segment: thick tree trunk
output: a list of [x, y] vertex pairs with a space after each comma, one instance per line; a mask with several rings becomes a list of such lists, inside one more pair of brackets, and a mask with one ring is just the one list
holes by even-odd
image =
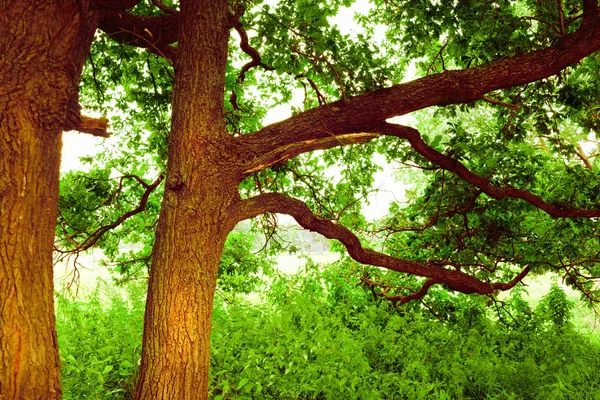
[[58, 198], [61, 136], [70, 104], [76, 96], [81, 69], [94, 33], [82, 24], [79, 16], [80, 8], [76, 1], [7, 2], [0, 0], [0, 399], [55, 399], [60, 397], [59, 362], [53, 302], [53, 280], [52, 257]]
[[230, 225], [221, 220], [222, 206], [227, 200], [217, 195], [217, 190], [210, 190], [212, 198], [192, 195], [188, 197], [171, 189], [166, 195], [161, 214], [151, 269], [145, 321], [144, 342], [140, 377], [138, 383], [136, 399], [205, 399], [208, 389], [209, 353], [213, 298], [216, 284], [216, 276], [222, 250]]
[[60, 129], [42, 129], [31, 114], [14, 104], [7, 108], [2, 105], [2, 120], [0, 124], [0, 333], [0, 399], [52, 399], [60, 397], [59, 364], [53, 302], [52, 252], [57, 209], [60, 154], [61, 147]]
[[236, 225], [228, 212], [228, 207], [239, 198], [237, 187], [239, 180], [232, 172], [233, 168], [230, 161], [231, 138], [226, 132], [223, 113], [224, 79], [229, 31], [227, 20], [227, 2], [223, 0], [190, 0], [181, 2], [181, 18], [173, 104], [173, 124], [169, 140], [169, 156], [165, 190], [150, 273], [150, 282], [146, 310], [141, 368], [135, 399], [170, 400], [202, 399], [207, 397], [211, 319], [217, 272], [223, 246], [228, 233]]

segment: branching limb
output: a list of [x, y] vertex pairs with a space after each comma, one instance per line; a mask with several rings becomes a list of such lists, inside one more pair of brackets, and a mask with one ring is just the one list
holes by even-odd
[[[329, 239], [335, 239], [341, 242], [346, 248], [350, 256], [359, 263], [381, 267], [391, 270], [428, 278], [434, 281], [429, 284], [442, 283], [454, 290], [464, 293], [473, 293], [488, 294], [497, 289], [503, 290], [514, 286], [513, 282], [506, 284], [492, 284], [478, 279], [461, 271], [442, 268], [439, 264], [416, 262], [392, 257], [363, 247], [358, 237], [345, 227], [315, 215], [306, 204], [301, 201], [279, 193], [265, 193], [249, 199], [243, 200], [234, 205], [231, 211], [240, 221], [266, 213], [278, 213], [292, 216], [303, 228], [319, 233]], [[527, 273], [519, 274], [520, 279]]]
[[499, 200], [508, 197], [518, 198], [526, 201], [536, 207], [544, 211], [554, 218], [577, 217], [600, 217], [600, 210], [588, 210], [576, 208], [564, 208], [550, 204], [539, 197], [525, 190], [511, 187], [507, 187], [501, 188], [492, 184], [491, 182], [467, 169], [463, 164], [456, 160], [439, 152], [424, 142], [416, 129], [405, 126], [386, 123], [376, 128], [376, 132], [400, 138], [407, 139], [415, 151], [430, 161], [440, 165], [442, 168], [455, 173], [462, 179], [478, 188], [491, 197]]
[[[257, 50], [250, 45], [247, 33], [239, 19], [243, 13], [243, 10], [240, 14], [233, 17], [231, 22], [233, 27], [238, 33], [240, 37], [240, 47], [244, 52], [250, 56], [252, 60], [244, 65], [240, 71], [236, 82], [239, 84], [243, 82], [245, 78], [245, 74], [252, 68], [259, 66], [266, 70], [274, 70], [274, 68], [263, 63], [260, 55]], [[237, 102], [237, 95], [234, 90], [230, 97], [230, 102], [235, 110], [239, 109]]]
[[597, 1], [586, 0], [585, 22], [578, 31], [564, 36], [548, 48], [515, 57], [499, 60], [480, 66], [459, 71], [448, 71], [390, 87], [373, 91], [306, 111], [281, 122], [270, 125], [255, 133], [237, 138], [241, 146], [246, 151], [240, 156], [250, 158], [271, 152], [276, 149], [297, 142], [322, 138], [326, 136], [368, 131], [374, 125], [379, 124], [390, 118], [402, 115], [431, 106], [468, 103], [478, 100], [490, 92], [534, 82], [556, 74], [585, 57], [600, 49], [600, 24], [598, 24]]
[[151, 194], [161, 183], [164, 177], [162, 173], [155, 181], [149, 184], [140, 179], [137, 179], [142, 185], [146, 189], [140, 200], [138, 207], [130, 211], [125, 213], [111, 224], [105, 225], [99, 228], [75, 248], [67, 251], [59, 251], [63, 253], [78, 253], [86, 250], [94, 246], [101, 237], [107, 232], [117, 227], [130, 218], [144, 211], [148, 200]]

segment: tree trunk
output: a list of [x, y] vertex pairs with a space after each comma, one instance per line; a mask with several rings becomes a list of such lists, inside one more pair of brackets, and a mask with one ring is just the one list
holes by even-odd
[[60, 397], [59, 362], [53, 302], [52, 252], [57, 209], [60, 155], [61, 148], [60, 129], [43, 129], [27, 111], [14, 104], [8, 107], [2, 106], [2, 120], [0, 128], [0, 301], [0, 399], [52, 399]]
[[181, 400], [206, 398], [208, 389], [209, 349], [213, 299], [219, 262], [226, 237], [235, 224], [228, 212], [228, 207], [239, 198], [237, 187], [239, 182], [232, 172], [230, 153], [232, 138], [227, 134], [223, 115], [224, 79], [229, 32], [227, 18], [227, 2], [223, 0], [190, 0], [181, 2], [180, 38], [175, 71], [172, 130], [169, 139], [169, 156], [164, 196], [154, 248], [146, 310], [141, 368], [135, 399], [173, 399]]
[[93, 34], [80, 21], [77, 1], [7, 2], [0, 0], [0, 399], [55, 399], [60, 398], [59, 361], [53, 302], [53, 278], [52, 253], [57, 211], [61, 146], [61, 134], [70, 104], [76, 96], [79, 77]]
[[227, 201], [214, 193], [212, 198], [182, 199], [186, 197], [170, 189], [164, 198], [153, 256], [146, 310], [141, 370], [136, 395], [136, 399], [200, 399], [206, 397], [208, 389], [209, 350], [213, 300], [216, 283], [216, 276], [222, 250], [229, 227], [218, 216], [223, 212], [222, 204]]

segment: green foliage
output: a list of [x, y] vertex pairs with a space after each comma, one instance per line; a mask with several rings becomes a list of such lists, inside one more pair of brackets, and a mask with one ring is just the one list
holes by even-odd
[[[533, 311], [516, 297], [506, 309], [497, 312], [466, 296], [457, 302], [450, 321], [443, 323], [426, 313], [415, 311], [400, 315], [388, 303], [374, 304], [367, 293], [339, 273], [332, 270], [319, 271], [309, 264], [306, 272], [293, 276], [283, 276], [273, 282], [265, 303], [259, 306], [242, 305], [226, 309], [215, 308], [212, 342], [212, 393], [215, 398], [350, 398], [405, 398], [409, 399], [428, 398], [444, 399], [457, 398], [592, 398], [600, 386], [594, 370], [600, 366], [600, 348], [591, 344], [566, 325], [566, 320], [555, 319], [546, 313], [546, 302], [560, 308], [569, 307], [563, 293], [556, 287], [544, 300], [538, 310]], [[556, 322], [563, 324], [564, 329], [556, 329]]]
[[217, 285], [219, 289], [232, 295], [239, 294], [246, 294], [257, 291], [263, 281], [263, 277], [272, 275], [272, 260], [267, 257], [264, 252], [254, 252], [254, 235], [247, 232], [232, 231], [229, 235], [225, 244], [219, 267]]
[[139, 367], [143, 322], [145, 291], [144, 285], [136, 283], [129, 283], [125, 292], [112, 287], [103, 282], [99, 282], [96, 287], [84, 300], [80, 300], [68, 293], [57, 294], [56, 316], [61, 362], [61, 379], [63, 387], [63, 399], [128, 399], [133, 398], [136, 376]]
[[[570, 321], [570, 303], [560, 288], [556, 285], [534, 310], [523, 299], [521, 290], [515, 290], [506, 302], [489, 306], [474, 296], [461, 296], [439, 301], [436, 311], [441, 312], [443, 304], [453, 309], [442, 322], [429, 312], [415, 307], [406, 308], [400, 313], [388, 302], [374, 303], [370, 292], [357, 284], [350, 271], [336, 267], [321, 267], [310, 262], [296, 275], [281, 275], [273, 280], [261, 303], [253, 304], [241, 301], [231, 304], [217, 301], [214, 308], [211, 346], [210, 397], [216, 399], [379, 399], [388, 398], [417, 399], [594, 399], [600, 388], [597, 371], [600, 367], [600, 347], [575, 331]], [[140, 354], [141, 324], [143, 310], [142, 291], [139, 285], [130, 284], [125, 293], [100, 284], [85, 301], [59, 295], [57, 306], [57, 320], [63, 367], [62, 374], [65, 399], [130, 399]]]

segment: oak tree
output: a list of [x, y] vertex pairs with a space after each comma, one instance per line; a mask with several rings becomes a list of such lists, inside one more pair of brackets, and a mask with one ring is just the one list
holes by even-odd
[[[206, 396], [208, 385], [210, 321], [220, 259], [227, 236], [240, 221], [274, 213], [291, 215], [301, 226], [339, 242], [356, 263], [377, 267], [364, 272], [363, 281], [377, 296], [399, 304], [426, 298], [429, 291], [440, 290], [488, 295], [515, 287], [528, 273], [558, 272], [592, 302], [597, 299], [598, 253], [597, 218], [600, 214], [594, 135], [598, 128], [597, 50], [600, 46], [599, 14], [597, 1], [437, 1], [433, 2], [377, 1], [358, 20], [362, 33], [343, 34], [332, 18], [352, 1], [303, 0], [268, 5], [260, 1], [184, 0], [180, 2], [107, 1], [0, 3], [2, 54], [0, 66], [2, 152], [1, 211], [2, 396], [50, 399], [59, 395], [56, 344], [53, 326], [51, 252], [58, 197], [58, 172], [61, 130], [78, 129], [102, 135], [104, 131], [79, 113], [77, 88], [95, 31], [100, 28], [81, 92], [96, 97], [99, 108], [115, 107], [144, 119], [124, 134], [123, 157], [80, 182], [94, 208], [65, 196], [58, 231], [64, 251], [80, 251], [99, 244], [115, 255], [118, 238], [142, 241], [155, 234], [151, 255], [146, 247], [144, 261], [151, 261], [140, 378], [136, 398], [183, 399]], [[375, 152], [423, 172], [412, 177], [422, 182], [407, 205], [393, 204], [388, 217], [374, 224], [364, 221], [359, 200], [367, 195], [376, 168], [371, 157]], [[264, 127], [259, 122], [269, 106], [289, 101], [297, 88], [305, 98], [292, 117]], [[419, 112], [416, 128], [398, 124], [390, 118]], [[155, 153], [150, 158], [138, 157], [143, 130], [151, 133], [145, 148]], [[156, 197], [163, 192], [157, 227], [139, 216], [159, 212]], [[326, 165], [343, 165], [339, 178], [333, 179], [323, 170]], [[387, 269], [406, 280], [401, 286], [379, 271]], [[385, 38], [374, 44], [369, 35], [385, 29]], [[411, 65], [419, 79], [402, 81]], [[76, 212], [88, 206], [88, 216]], [[139, 150], [133, 156], [127, 145]]]

